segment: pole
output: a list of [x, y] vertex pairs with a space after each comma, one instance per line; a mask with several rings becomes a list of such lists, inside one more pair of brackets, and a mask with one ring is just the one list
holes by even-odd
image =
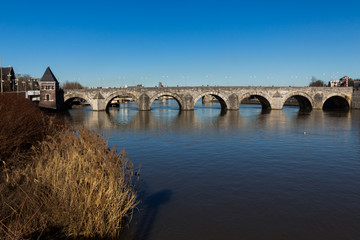
[[2, 59], [0, 56], [0, 64], [1, 74], [0, 72], [1, 78], [0, 80], [1, 84], [1, 94], [3, 91], [3, 81], [2, 76], [3, 78], [2, 69]]

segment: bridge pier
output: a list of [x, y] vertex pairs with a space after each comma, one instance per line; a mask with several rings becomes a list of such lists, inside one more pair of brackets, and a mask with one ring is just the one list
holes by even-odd
[[195, 105], [193, 96], [189, 95], [191, 94], [187, 94], [181, 98], [182, 102], [181, 104], [180, 102], [180, 106], [181, 110], [189, 111], [193, 111], [194, 109], [194, 105]]
[[138, 110], [141, 111], [150, 111], [150, 106], [151, 108], [150, 101], [150, 97], [146, 94], [145, 93], [141, 95], [138, 100]]
[[92, 107], [94, 111], [105, 111], [106, 109], [106, 105], [104, 104], [104, 100], [98, 99], [94, 99], [90, 104]]
[[92, 100], [91, 98], [90, 104], [92, 107], [94, 111], [102, 111], [106, 110], [107, 104], [104, 100], [105, 100], [101, 93], [102, 92], [98, 92], [93, 98]]
[[232, 94], [228, 97], [228, 101], [227, 101], [225, 106], [224, 106], [226, 110], [239, 110], [240, 102], [238, 95], [234, 94]]
[[283, 107], [282, 98], [273, 98], [271, 102], [270, 101], [271, 110], [282, 110]]

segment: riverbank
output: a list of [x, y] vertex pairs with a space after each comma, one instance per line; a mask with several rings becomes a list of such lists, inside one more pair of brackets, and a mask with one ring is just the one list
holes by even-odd
[[106, 138], [100, 132], [81, 128], [75, 129], [72, 125], [59, 119], [53, 114], [47, 115], [29, 101], [21, 97], [9, 95], [0, 94], [0, 210], [0, 239], [10, 240], [27, 238], [32, 239], [43, 239], [61, 236], [76, 238], [103, 237], [116, 238], [131, 217], [134, 207], [138, 204], [136, 188], [138, 177], [134, 174], [133, 166], [123, 150], [119, 151], [115, 148], [109, 148]]

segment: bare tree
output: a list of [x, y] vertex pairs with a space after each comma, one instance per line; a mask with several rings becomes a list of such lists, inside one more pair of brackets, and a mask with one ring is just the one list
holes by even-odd
[[78, 82], [77, 81], [73, 82], [66, 81], [63, 85], [62, 83], [62, 89], [84, 89], [85, 87], [83, 86]]
[[320, 80], [313, 76], [309, 85], [309, 87], [326, 87], [327, 85], [324, 81]]

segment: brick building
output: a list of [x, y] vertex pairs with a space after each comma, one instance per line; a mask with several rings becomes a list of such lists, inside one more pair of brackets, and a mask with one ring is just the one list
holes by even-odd
[[40, 80], [39, 84], [40, 92], [40, 99], [39, 106], [45, 108], [54, 109], [58, 110], [62, 107], [63, 101], [63, 99], [59, 85], [59, 83], [49, 67], [48, 67]]
[[15, 80], [16, 78], [13, 67], [11, 66], [7, 67], [0, 67], [0, 77], [1, 91], [6, 92], [10, 91], [14, 91], [16, 90], [15, 85]]

